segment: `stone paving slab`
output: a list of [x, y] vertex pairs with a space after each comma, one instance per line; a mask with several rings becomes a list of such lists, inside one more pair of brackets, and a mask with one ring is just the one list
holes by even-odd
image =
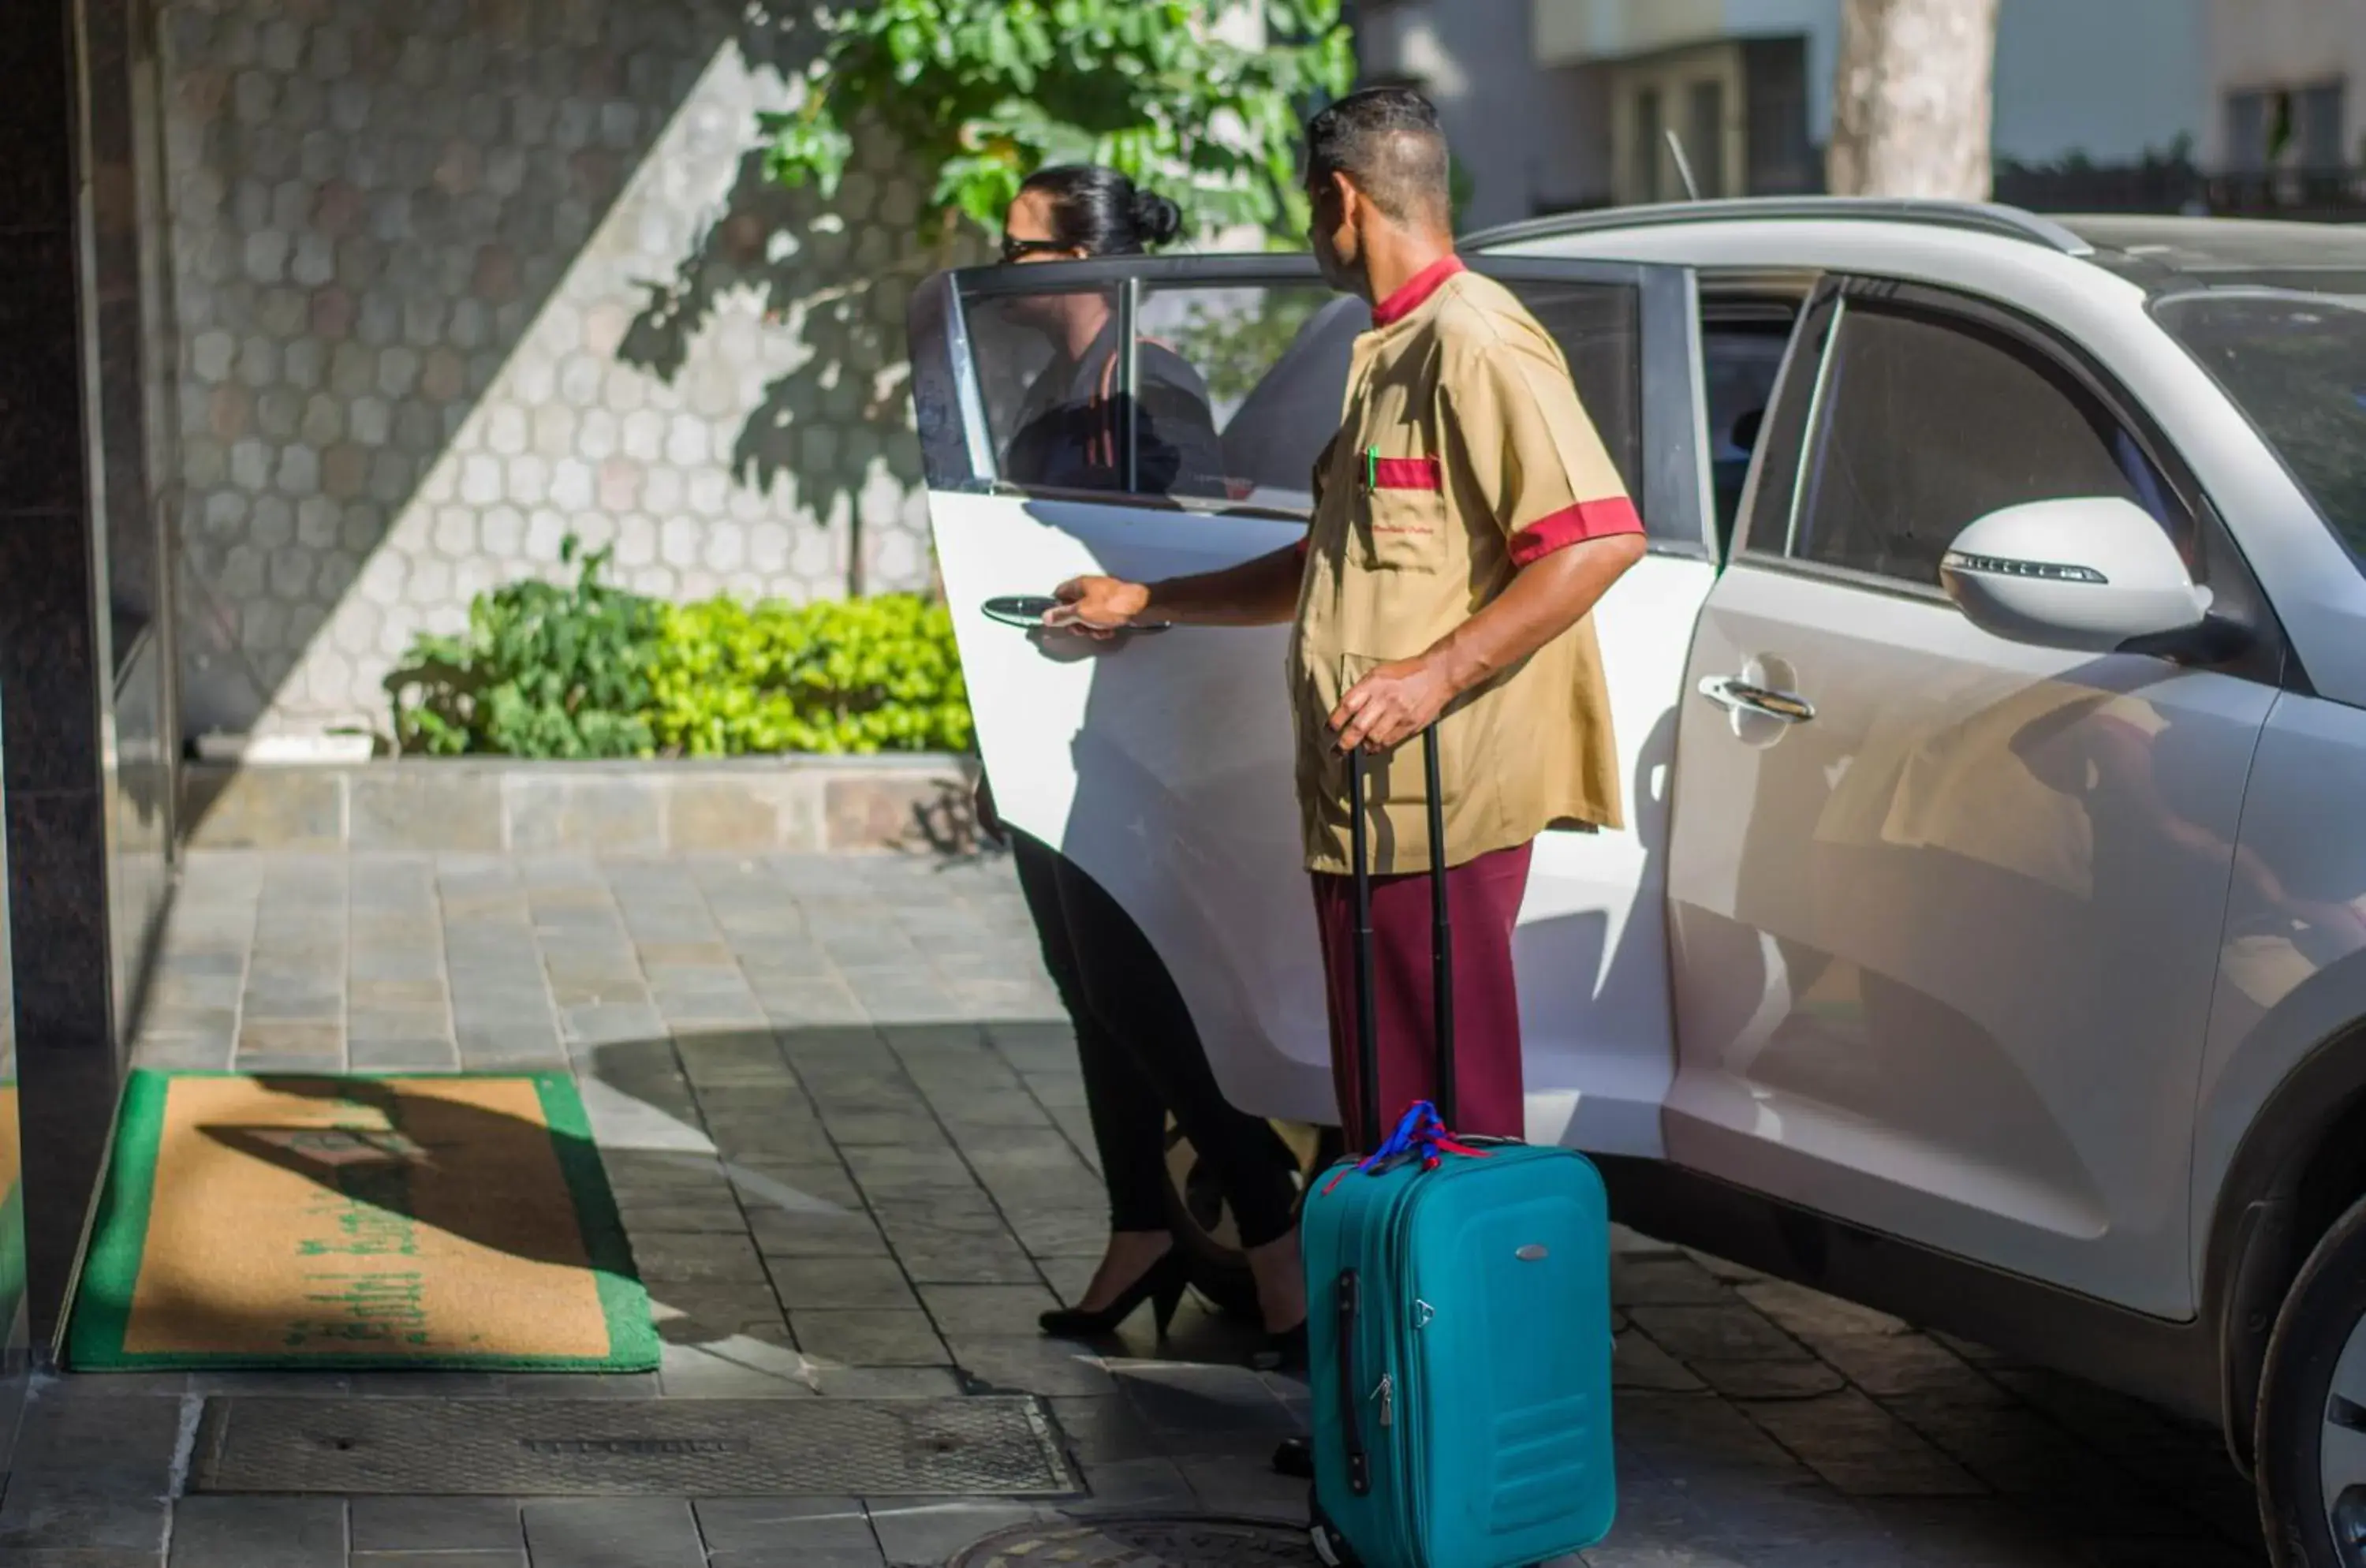
[[891, 850], [970, 851], [977, 840], [970, 802], [975, 764], [952, 756], [710, 760], [629, 763], [526, 761], [494, 759], [382, 761], [345, 765], [186, 764], [181, 773], [190, 842], [206, 851], [440, 852], [843, 853]]
[[[992, 860], [786, 854], [637, 859], [480, 853], [292, 855], [197, 852], [163, 948], [143, 1062], [221, 1069], [298, 1056], [321, 1065], [546, 1066], [576, 1073], [667, 1342], [660, 1371], [638, 1376], [214, 1374], [44, 1380], [0, 1512], [0, 1562], [33, 1568], [123, 1568], [174, 1563], [323, 1562], [382, 1568], [885, 1568], [941, 1562], [978, 1537], [1045, 1514], [1127, 1507], [1302, 1517], [1303, 1492], [1267, 1468], [1273, 1438], [1304, 1420], [1303, 1385], [1241, 1370], [1254, 1338], [1190, 1303], [1164, 1345], [1139, 1321], [1109, 1346], [1056, 1345], [1033, 1333], [1033, 1314], [1082, 1291], [1101, 1235], [1076, 1058], [1007, 866]], [[2263, 1561], [2246, 1485], [2225, 1466], [2214, 1433], [2061, 1375], [1693, 1253], [1626, 1235], [1614, 1260], [1621, 1523], [1591, 1568], [2101, 1568], [2111, 1563], [2252, 1565]], [[1002, 1391], [1042, 1395], [1092, 1495], [1054, 1506], [1003, 1498], [336, 1499], [172, 1495], [180, 1436], [214, 1394], [715, 1399], [949, 1398]]]

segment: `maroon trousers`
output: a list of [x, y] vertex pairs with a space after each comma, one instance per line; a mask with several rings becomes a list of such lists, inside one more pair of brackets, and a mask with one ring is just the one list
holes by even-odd
[[[1372, 1149], [1413, 1101], [1436, 1097], [1430, 875], [1425, 873], [1378, 876], [1372, 882], [1373, 966], [1381, 1129], [1360, 1128], [1353, 880], [1346, 874], [1313, 874], [1313, 883], [1326, 983], [1335, 1083], [1348, 1146], [1358, 1153]], [[1521, 1043], [1512, 940], [1530, 867], [1531, 844], [1482, 856], [1448, 873], [1452, 940], [1458, 1103], [1455, 1132], [1518, 1138], [1526, 1134]]]

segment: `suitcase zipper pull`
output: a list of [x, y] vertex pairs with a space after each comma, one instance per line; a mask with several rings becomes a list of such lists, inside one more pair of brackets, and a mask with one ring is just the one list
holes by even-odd
[[1393, 1423], [1393, 1382], [1391, 1374], [1384, 1373], [1372, 1397], [1379, 1403], [1379, 1424], [1383, 1430], [1391, 1427]]
[[1417, 1299], [1413, 1303], [1413, 1326], [1417, 1331], [1425, 1329], [1436, 1316], [1436, 1309], [1425, 1301]]

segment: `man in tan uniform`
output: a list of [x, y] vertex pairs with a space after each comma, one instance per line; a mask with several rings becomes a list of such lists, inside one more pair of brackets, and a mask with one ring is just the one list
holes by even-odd
[[1618, 762], [1590, 610], [1645, 548], [1640, 523], [1554, 342], [1507, 289], [1465, 270], [1452, 251], [1446, 143], [1428, 102], [1408, 89], [1380, 88], [1342, 99], [1310, 124], [1307, 181], [1314, 251], [1332, 284], [1373, 300], [1373, 327], [1355, 347], [1342, 426], [1314, 468], [1315, 516], [1302, 544], [1220, 572], [1147, 584], [1089, 577], [1063, 585], [1047, 623], [1105, 637], [1135, 620], [1213, 626], [1295, 622], [1288, 667], [1298, 737], [1296, 782], [1328, 981], [1335, 1079], [1350, 1145], [1368, 1151], [1386, 1130], [1358, 1127], [1346, 749], [1375, 753], [1369, 801], [1382, 1116], [1435, 1092], [1425, 780], [1418, 734], [1437, 723], [1454, 936], [1460, 1131], [1520, 1137], [1526, 1130], [1512, 940], [1535, 836], [1550, 827], [1621, 827]]

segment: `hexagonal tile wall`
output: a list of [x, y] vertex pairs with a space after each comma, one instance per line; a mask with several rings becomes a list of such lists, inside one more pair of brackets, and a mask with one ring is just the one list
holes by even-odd
[[768, 185], [752, 152], [757, 112], [791, 101], [778, 67], [784, 34], [715, 0], [653, 6], [620, 0], [167, 0], [162, 37], [181, 377], [186, 698], [194, 728], [296, 733], [385, 722], [383, 679], [419, 632], [458, 629], [471, 593], [518, 575], [558, 575], [563, 538], [614, 549], [614, 578], [648, 594], [807, 597], [845, 592], [857, 536], [871, 591], [926, 584], [925, 499], [901, 385], [902, 311], [913, 284], [944, 258], [918, 221], [924, 188], [884, 141], [865, 145], [834, 204]]

